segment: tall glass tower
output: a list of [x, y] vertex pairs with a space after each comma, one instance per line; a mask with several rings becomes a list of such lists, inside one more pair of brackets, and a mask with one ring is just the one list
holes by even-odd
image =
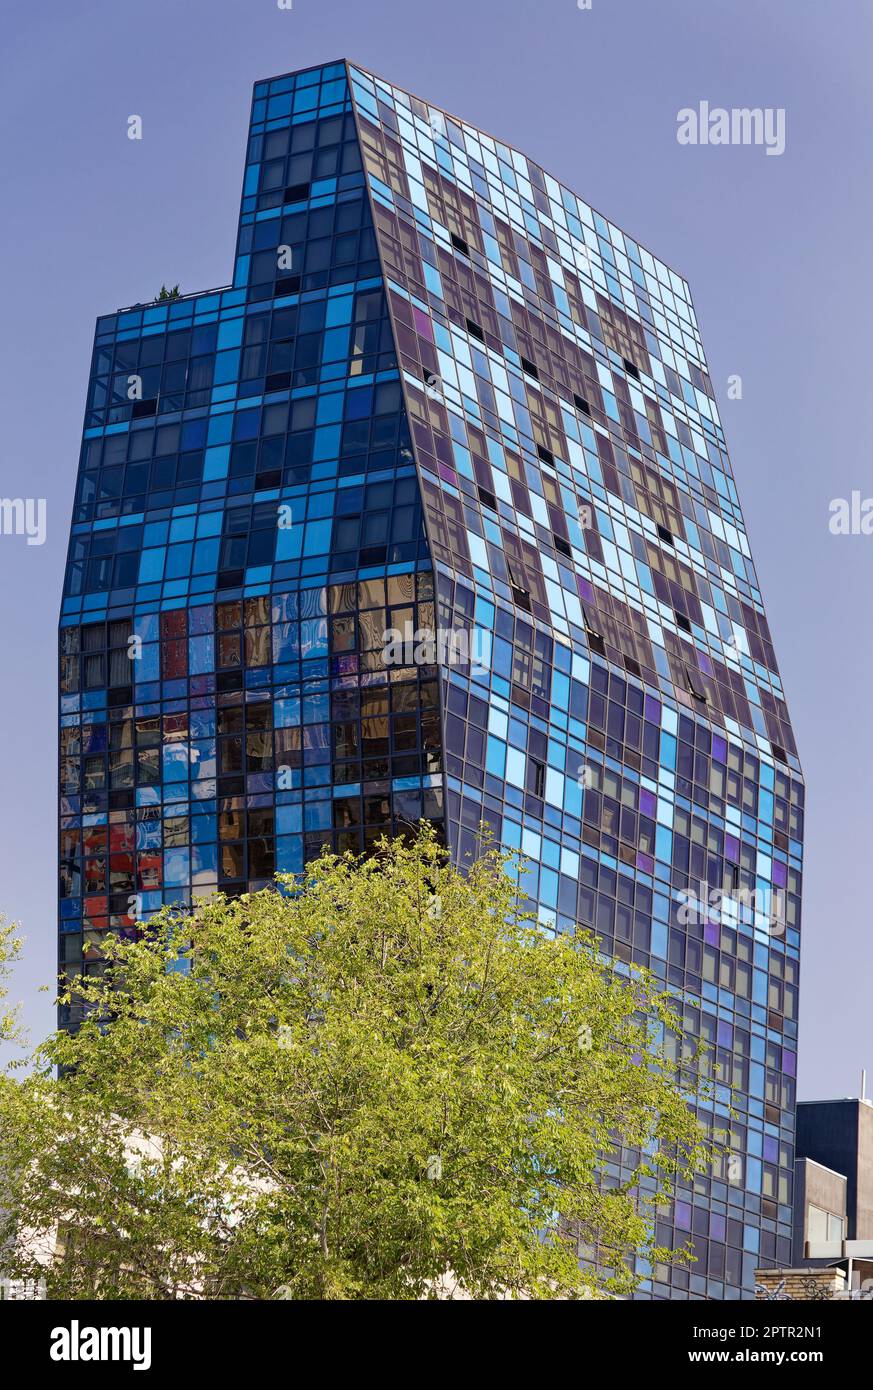
[[[647, 963], [675, 992], [692, 1032], [709, 1040], [719, 1069], [715, 1121], [731, 1131], [723, 1168], [677, 1196], [657, 1225], [660, 1243], [694, 1246], [690, 1272], [645, 1269], [644, 1297], [749, 1297], [755, 1267], [790, 1261], [803, 785], [789, 719], [687, 283], [520, 152], [344, 61], [255, 84], [232, 287], [129, 308], [98, 318], [60, 625], [60, 962], [69, 977], [97, 969], [102, 932], [131, 932], [161, 904], [266, 885], [276, 871], [297, 870], [325, 844], [361, 851], [423, 816], [440, 824], [456, 858], [473, 851], [480, 821], [530, 860], [526, 888], [547, 931], [590, 924], [620, 963]], [[604, 1180], [622, 1180], [620, 1155]]]

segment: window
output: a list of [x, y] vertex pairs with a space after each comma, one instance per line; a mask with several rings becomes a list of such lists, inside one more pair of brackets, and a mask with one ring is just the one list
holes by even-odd
[[688, 688], [697, 700], [706, 703], [708, 698], [706, 688], [700, 675], [693, 667], [686, 663], [685, 668]]
[[830, 1243], [842, 1241], [845, 1237], [845, 1219], [839, 1215], [821, 1208], [808, 1202], [806, 1224], [808, 1243]]

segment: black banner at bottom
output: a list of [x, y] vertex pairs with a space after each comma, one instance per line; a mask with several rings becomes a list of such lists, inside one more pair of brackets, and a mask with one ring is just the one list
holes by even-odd
[[[416, 1362], [426, 1346], [427, 1371], [463, 1367], [467, 1383], [481, 1359], [483, 1374], [491, 1378], [500, 1357], [532, 1351], [531, 1334], [544, 1333], [582, 1339], [599, 1366], [603, 1359], [618, 1372], [670, 1372], [685, 1367], [704, 1381], [713, 1369], [768, 1366], [776, 1376], [804, 1365], [826, 1372], [862, 1370], [870, 1346], [869, 1303], [767, 1301], [763, 1302], [516, 1302], [511, 1312], [505, 1300], [489, 1304], [457, 1301], [459, 1321], [435, 1303], [300, 1303], [289, 1301], [238, 1303], [70, 1303], [10, 1300], [0, 1303], [0, 1336], [10, 1368], [64, 1379], [81, 1374], [94, 1381], [104, 1369], [114, 1375], [221, 1374], [248, 1361], [260, 1380], [273, 1372], [296, 1375], [310, 1355], [331, 1371], [347, 1357], [357, 1373], [386, 1373], [386, 1361], [411, 1373], [409, 1333], [424, 1338]], [[461, 1333], [463, 1350], [446, 1334]]]

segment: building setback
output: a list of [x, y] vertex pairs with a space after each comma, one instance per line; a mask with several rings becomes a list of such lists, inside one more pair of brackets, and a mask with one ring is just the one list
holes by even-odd
[[[846, 1098], [833, 1100], [802, 1102], [796, 1108], [796, 1150], [798, 1163], [804, 1161], [811, 1165], [822, 1165], [845, 1176], [844, 1208], [821, 1200], [813, 1190], [808, 1195], [808, 1205], [795, 1204], [802, 1239], [819, 1242], [844, 1238], [854, 1241], [873, 1242], [873, 1104], [865, 1098]], [[822, 1208], [829, 1217], [835, 1213], [844, 1217], [844, 1230], [839, 1232], [834, 1221], [822, 1222]], [[795, 1259], [801, 1258], [805, 1251], [799, 1241], [795, 1248]]]
[[[691, 1031], [712, 1044], [721, 1083], [712, 1122], [728, 1125], [728, 1082], [736, 1087], [729, 1154], [716, 1172], [678, 1193], [657, 1226], [661, 1243], [694, 1246], [691, 1271], [645, 1270], [643, 1297], [752, 1297], [755, 1268], [790, 1262], [803, 786], [792, 731], [687, 283], [520, 152], [344, 61], [255, 84], [232, 286], [98, 318], [60, 624], [60, 962], [70, 978], [96, 968], [102, 931], [131, 931], [158, 906], [219, 889], [233, 895], [300, 867], [326, 844], [360, 851], [423, 816], [440, 825], [457, 859], [472, 851], [481, 820], [531, 861], [526, 886], [546, 930], [592, 925], [619, 962], [648, 964], [677, 994]], [[437, 646], [386, 640], [439, 629]], [[618, 1157], [605, 1181], [622, 1179]]]

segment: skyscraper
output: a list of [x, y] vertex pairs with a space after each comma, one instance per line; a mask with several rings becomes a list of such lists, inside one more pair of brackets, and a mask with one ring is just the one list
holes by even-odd
[[525, 886], [547, 931], [592, 925], [618, 961], [647, 963], [677, 994], [691, 1031], [709, 1041], [720, 1069], [715, 1122], [728, 1126], [729, 1082], [736, 1086], [729, 1156], [719, 1172], [678, 1193], [657, 1227], [662, 1244], [694, 1244], [692, 1271], [645, 1270], [644, 1296], [751, 1297], [755, 1266], [789, 1262], [803, 792], [799, 763], [689, 290], [681, 278], [518, 151], [343, 61], [255, 84], [232, 287], [126, 309], [98, 318], [61, 619], [61, 970], [95, 970], [103, 930], [130, 931], [162, 903], [259, 886], [331, 845], [358, 850], [424, 816], [441, 825], [456, 858], [473, 851], [481, 820], [531, 864]]

